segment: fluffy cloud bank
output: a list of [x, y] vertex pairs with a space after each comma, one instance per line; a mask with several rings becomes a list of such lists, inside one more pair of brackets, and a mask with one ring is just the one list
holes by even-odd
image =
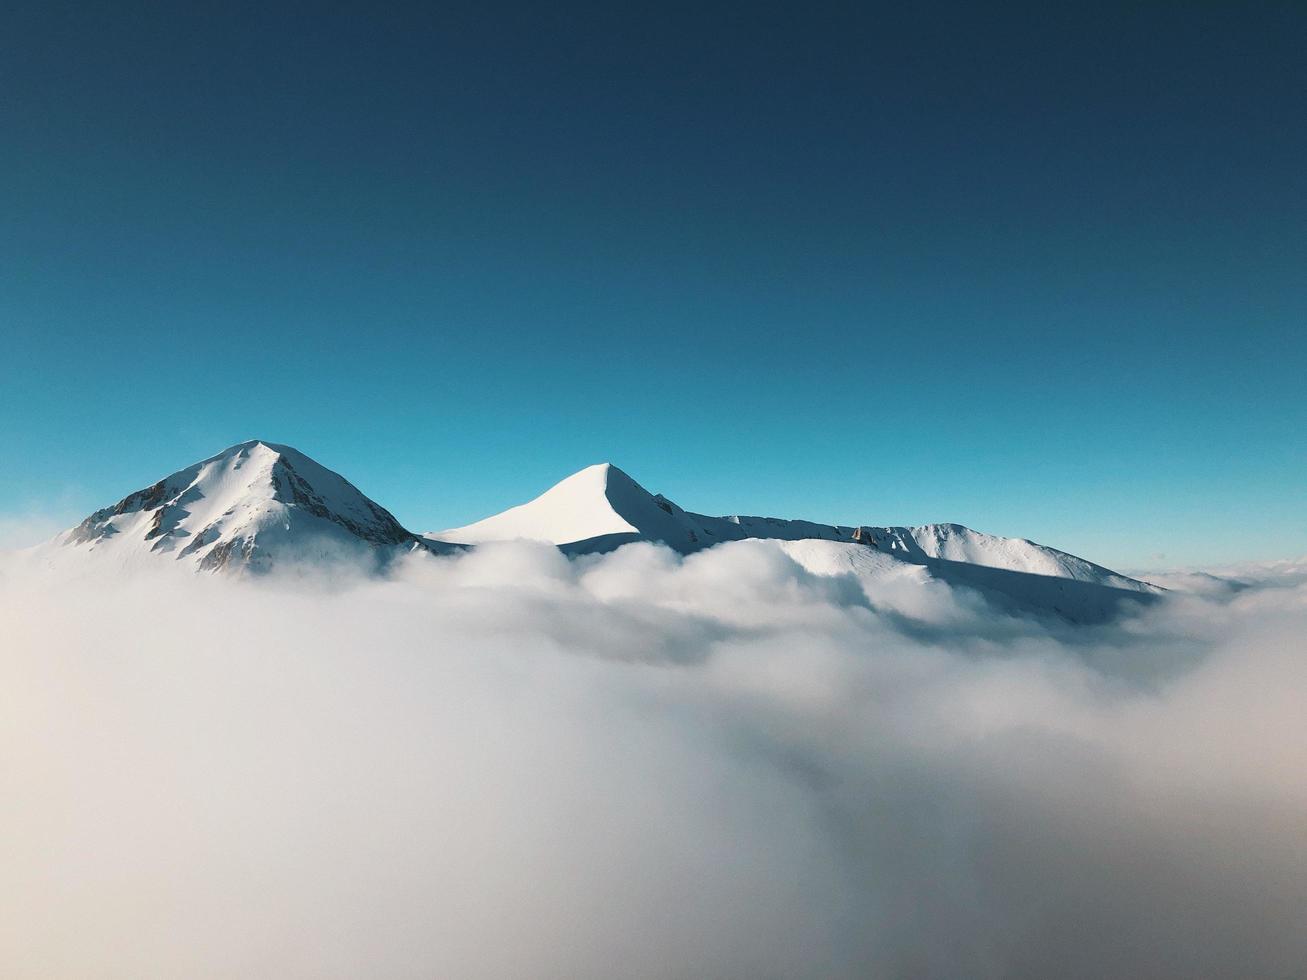
[[201, 577], [51, 582], [10, 566], [0, 577], [0, 957], [6, 977], [272, 976], [623, 977], [1265, 977], [1294, 975], [1307, 960], [1307, 711], [1307, 586], [1301, 565], [1242, 570], [1236, 585], [1204, 583], [1111, 626], [1075, 629], [996, 615], [967, 591], [909, 582], [869, 600], [856, 578], [812, 576], [772, 544], [739, 542], [683, 559], [649, 545], [570, 563], [551, 549], [513, 544], [411, 565], [390, 582], [232, 581]]

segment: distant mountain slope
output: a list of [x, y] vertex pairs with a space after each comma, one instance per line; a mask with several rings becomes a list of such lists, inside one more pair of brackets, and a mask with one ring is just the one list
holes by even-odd
[[979, 532], [958, 524], [934, 524], [897, 530], [907, 532], [926, 557], [938, 560], [1076, 580], [1130, 590], [1147, 591], [1154, 588], [1137, 580], [1065, 552], [1024, 539], [1000, 537]]
[[551, 542], [570, 555], [604, 552], [635, 541], [662, 542], [685, 555], [724, 542], [758, 539], [771, 541], [816, 574], [854, 574], [870, 596], [894, 582], [936, 580], [973, 589], [998, 608], [1021, 613], [1054, 614], [1075, 622], [1097, 622], [1112, 616], [1123, 598], [1148, 599], [1159, 589], [1079, 558], [1026, 540], [997, 537], [951, 523], [916, 527], [835, 525], [761, 517], [714, 517], [688, 512], [661, 495], [651, 494], [618, 467], [603, 463], [577, 472], [528, 503], [464, 527], [419, 538], [345, 479], [290, 446], [251, 440], [187, 467], [98, 511], [35, 552], [38, 558], [52, 566], [84, 556], [125, 569], [166, 560], [201, 571], [260, 572], [284, 564], [322, 564], [345, 560], [377, 570], [412, 550], [443, 554], [486, 542], [524, 538]]
[[801, 521], [787, 521], [768, 518], [718, 518], [687, 512], [664, 496], [651, 494], [617, 466], [606, 463], [589, 467], [570, 476], [531, 501], [465, 527], [430, 533], [431, 538], [472, 544], [521, 538], [551, 542], [573, 553], [608, 550], [628, 541], [644, 540], [659, 541], [685, 554], [722, 541], [759, 537], [793, 539], [818, 537], [833, 540], [850, 539], [856, 529]]
[[235, 570], [262, 571], [281, 561], [312, 561], [349, 556], [380, 564], [415, 547], [435, 552], [449, 549], [405, 530], [393, 516], [340, 476], [291, 447], [257, 440], [240, 444], [177, 472], [98, 511], [56, 539], [55, 544], [127, 565], [154, 557], [170, 558], [206, 571]]
[[677, 521], [672, 513], [658, 506], [658, 500], [618, 468], [608, 463], [588, 467], [568, 477], [531, 501], [465, 527], [427, 536], [472, 544], [490, 541], [520, 539], [543, 540], [560, 545], [577, 542], [657, 539], [667, 541], [684, 538], [688, 530]]
[[816, 540], [847, 543], [898, 561], [940, 567], [945, 562], [1069, 580], [1143, 593], [1156, 591], [1152, 586], [1064, 552], [1025, 540], [988, 535], [956, 524], [936, 524], [913, 527], [889, 526], [846, 526], [764, 517], [714, 517], [688, 512], [661, 495], [651, 494], [616, 466], [601, 463], [574, 474], [531, 501], [470, 525], [433, 533], [432, 538], [471, 544], [520, 538], [548, 541], [571, 553], [602, 552], [634, 540], [659, 541], [685, 554], [725, 541], [753, 538], [793, 541]]
[[[932, 580], [978, 592], [992, 608], [1016, 615], [1045, 615], [1081, 625], [1110, 621], [1122, 611], [1141, 601], [1152, 601], [1162, 590], [1109, 572], [1103, 582], [930, 557], [903, 558], [856, 543], [813, 539], [796, 541], [776, 541], [776, 545], [810, 572], [823, 575], [854, 574], [873, 603], [892, 594], [901, 601], [904, 593], [895, 583], [906, 581], [922, 585]], [[1134, 585], [1115, 585], [1120, 580]]]

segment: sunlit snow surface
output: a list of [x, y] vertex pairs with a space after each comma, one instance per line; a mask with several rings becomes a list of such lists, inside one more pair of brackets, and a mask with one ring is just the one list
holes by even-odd
[[574, 555], [608, 551], [634, 541], [659, 541], [685, 554], [730, 541], [757, 539], [773, 541], [808, 569], [824, 574], [854, 573], [873, 596], [887, 583], [942, 581], [980, 591], [1000, 610], [1048, 613], [1081, 622], [1101, 621], [1116, 614], [1121, 603], [1151, 598], [1158, 589], [1061, 551], [1025, 540], [992, 536], [953, 523], [915, 527], [845, 526], [763, 517], [712, 517], [688, 512], [661, 495], [652, 495], [616, 466], [601, 464], [578, 472], [530, 502], [468, 526], [428, 534], [429, 541], [478, 543], [518, 539], [546, 541]]
[[444, 554], [500, 540], [547, 541], [572, 556], [602, 553], [636, 542], [657, 542], [685, 555], [743, 539], [769, 541], [808, 569], [824, 575], [853, 574], [871, 599], [906, 582], [941, 582], [975, 591], [998, 613], [1047, 615], [1079, 623], [1102, 622], [1122, 613], [1122, 605], [1151, 600], [1161, 590], [1069, 554], [1025, 540], [990, 536], [953, 523], [914, 527], [833, 525], [764, 517], [712, 517], [688, 512], [664, 496], [651, 494], [617, 467], [602, 463], [572, 475], [532, 501], [466, 527], [419, 536], [402, 527], [391, 514], [344, 479], [291, 447], [253, 440], [233, 447], [131, 494], [33, 552], [42, 563], [69, 571], [109, 565], [125, 573], [166, 562], [201, 571], [264, 573], [275, 567], [309, 569], [355, 564], [380, 573], [409, 552]]
[[94, 556], [93, 562], [129, 570], [151, 564], [150, 559], [169, 559], [200, 570], [268, 570], [276, 561], [300, 563], [328, 562], [345, 559], [378, 567], [412, 549], [447, 550], [404, 529], [389, 512], [359, 492], [351, 483], [293, 448], [258, 440], [237, 445], [169, 476], [93, 514], [40, 551], [47, 561], [72, 567], [81, 556]]

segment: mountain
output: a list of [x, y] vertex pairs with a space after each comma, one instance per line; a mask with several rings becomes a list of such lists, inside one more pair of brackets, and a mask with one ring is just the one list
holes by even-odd
[[933, 524], [914, 527], [892, 526], [844, 526], [775, 518], [738, 516], [716, 517], [688, 512], [661, 494], [651, 494], [618, 467], [607, 463], [584, 468], [529, 502], [467, 526], [431, 533], [431, 538], [473, 544], [518, 538], [548, 541], [573, 554], [605, 551], [631, 541], [658, 541], [687, 554], [719, 542], [755, 538], [786, 541], [815, 540], [852, 543], [917, 564], [944, 561], [1064, 578], [1133, 591], [1150, 591], [1150, 586], [1078, 557], [1028, 540], [993, 536], [956, 524]]
[[128, 565], [153, 557], [170, 558], [205, 571], [232, 570], [265, 571], [276, 563], [349, 557], [382, 566], [397, 555], [416, 549], [441, 553], [451, 548], [409, 532], [386, 510], [363, 494], [342, 477], [289, 446], [256, 440], [242, 443], [175, 473], [96, 512], [56, 539], [56, 544]]
[[565, 479], [531, 501], [465, 527], [431, 533], [430, 537], [473, 544], [519, 538], [552, 542], [569, 553], [602, 552], [632, 541], [659, 541], [684, 554], [724, 541], [754, 538], [852, 540], [855, 528], [769, 518], [732, 517], [718, 518], [687, 512], [663, 495], [651, 494], [617, 466], [607, 463], [590, 466]]
[[872, 599], [894, 580], [934, 580], [975, 590], [996, 608], [1023, 614], [1050, 614], [1076, 622], [1102, 621], [1113, 616], [1123, 601], [1148, 600], [1162, 590], [1075, 556], [1027, 540], [992, 536], [953, 523], [918, 526], [846, 526], [764, 517], [714, 517], [687, 511], [660, 494], [652, 494], [620, 469], [606, 463], [582, 469], [529, 502], [467, 526], [422, 536], [409, 532], [391, 514], [339, 475], [291, 447], [258, 440], [242, 443], [177, 472], [98, 511], [36, 551], [50, 565], [85, 554], [126, 569], [166, 559], [200, 571], [263, 572], [280, 565], [350, 561], [378, 570], [411, 551], [446, 554], [490, 541], [529, 539], [551, 542], [569, 555], [602, 553], [631, 542], [661, 542], [686, 555], [720, 543], [753, 539], [769, 541], [814, 574], [853, 574]]
[[599, 553], [636, 541], [657, 541], [686, 555], [721, 542], [751, 539], [774, 540], [801, 565], [818, 574], [854, 573], [871, 593], [888, 578], [910, 573], [979, 591], [995, 606], [1013, 612], [1048, 612], [1076, 622], [1098, 622], [1113, 616], [1122, 602], [1147, 600], [1162, 590], [1062, 551], [1026, 540], [993, 536], [954, 523], [917, 526], [844, 526], [766, 517], [731, 516], [717, 517], [688, 512], [661, 494], [652, 494], [616, 466], [605, 463], [582, 469], [529, 502], [467, 526], [432, 533], [431, 539], [472, 544], [514, 539], [530, 539], [551, 542], [569, 554]]
[[702, 545], [703, 530], [684, 511], [661, 496], [652, 495], [617, 467], [606, 463], [588, 467], [567, 478], [529, 502], [467, 526], [431, 534], [427, 537], [473, 544], [502, 540], [525, 539], [551, 542], [572, 553], [606, 551], [632, 541], [660, 541], [684, 553]]

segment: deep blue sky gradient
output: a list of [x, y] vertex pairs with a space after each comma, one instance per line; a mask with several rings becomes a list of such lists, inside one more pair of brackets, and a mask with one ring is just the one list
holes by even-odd
[[347, 476], [417, 530], [460, 524], [523, 500], [580, 466], [607, 459], [691, 509], [882, 524], [949, 520], [1044, 541], [1116, 566], [1220, 561], [1307, 553], [1307, 6], [1302, 3], [445, 5], [17, 4], [0, 11], [0, 514], [51, 509], [70, 519], [229, 444], [253, 437], [291, 443]]

